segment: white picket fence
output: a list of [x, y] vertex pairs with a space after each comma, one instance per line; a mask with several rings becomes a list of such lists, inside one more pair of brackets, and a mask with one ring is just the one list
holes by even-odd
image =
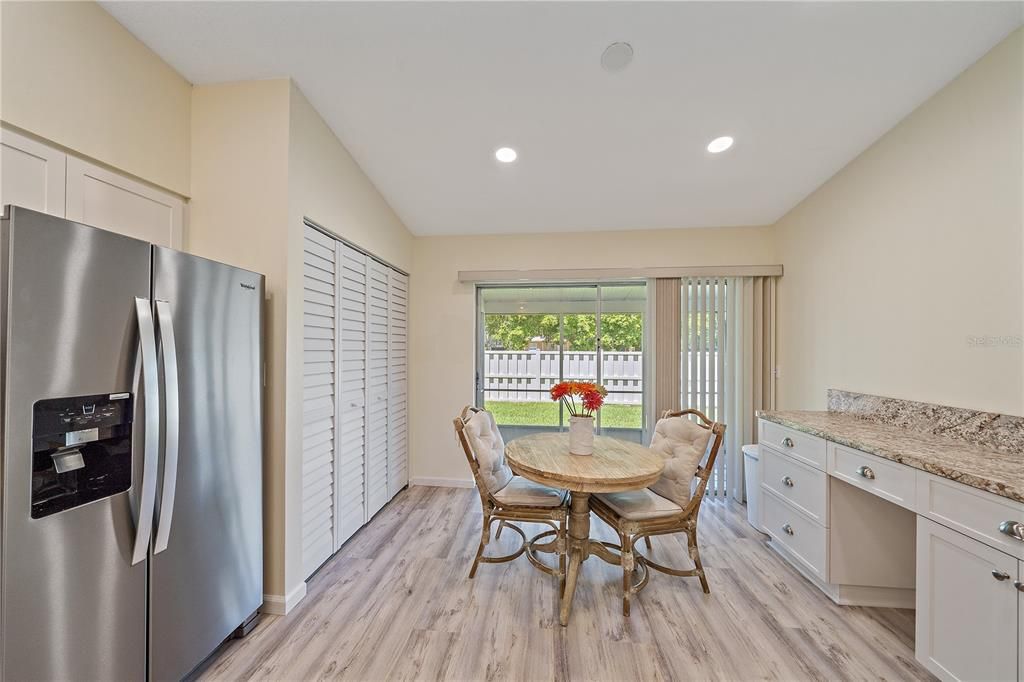
[[[559, 379], [559, 351], [485, 351], [484, 387], [486, 400], [522, 402], [547, 401], [547, 392]], [[624, 352], [604, 352], [602, 382], [609, 392], [606, 402], [610, 404], [642, 404], [643, 378], [642, 353], [637, 351]], [[597, 354], [593, 351], [565, 352], [564, 375], [565, 380], [594, 380], [597, 376]], [[684, 395], [696, 394], [702, 398], [694, 408], [717, 403], [720, 376], [697, 378], [690, 376]], [[712, 352], [705, 355], [704, 367], [717, 367], [717, 353]], [[684, 354], [681, 361], [691, 368], [693, 357], [699, 353]]]
[[[559, 381], [559, 351], [485, 351], [484, 386], [486, 400], [526, 402], [547, 400], [546, 392]], [[603, 355], [602, 382], [609, 392], [606, 402], [610, 404], [641, 404], [643, 384], [642, 351], [614, 352], [605, 351]], [[564, 354], [564, 380], [597, 380], [597, 353], [593, 351], [569, 351]]]

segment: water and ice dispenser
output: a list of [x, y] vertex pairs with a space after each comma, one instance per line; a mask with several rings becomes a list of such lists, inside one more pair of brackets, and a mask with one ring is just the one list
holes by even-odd
[[132, 466], [132, 435], [133, 399], [131, 393], [115, 393], [39, 400], [33, 407], [33, 448], [31, 516], [37, 519], [89, 503], [128, 490], [131, 484]]

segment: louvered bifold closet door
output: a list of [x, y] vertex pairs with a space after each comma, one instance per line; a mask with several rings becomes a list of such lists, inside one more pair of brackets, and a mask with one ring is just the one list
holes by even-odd
[[389, 499], [397, 494], [408, 482], [407, 402], [408, 380], [407, 357], [408, 299], [408, 276], [392, 270], [389, 275], [389, 340], [388, 373], [389, 396], [388, 401], [388, 479]]
[[334, 240], [307, 226], [305, 233], [304, 247], [303, 360], [304, 364], [303, 385], [302, 514], [302, 562], [304, 575], [310, 575], [333, 553], [335, 546], [334, 512], [335, 490], [336, 404], [335, 400], [336, 342], [336, 256]]
[[336, 242], [340, 268], [337, 288], [340, 305], [340, 376], [338, 389], [339, 403], [339, 441], [337, 461], [337, 531], [335, 543], [336, 548], [355, 533], [367, 519], [365, 500], [366, 471], [365, 460], [366, 447], [365, 434], [366, 413], [367, 293], [367, 259], [365, 255], [340, 242]]
[[367, 262], [367, 354], [366, 461], [366, 494], [368, 519], [389, 501], [388, 476], [388, 386], [389, 268], [368, 257]]

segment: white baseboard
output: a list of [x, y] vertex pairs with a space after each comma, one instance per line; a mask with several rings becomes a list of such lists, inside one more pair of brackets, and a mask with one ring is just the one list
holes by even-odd
[[286, 595], [276, 595], [264, 594], [263, 599], [262, 613], [274, 615], [286, 615], [306, 596], [306, 583], [302, 581], [299, 585]]
[[472, 479], [444, 478], [432, 477], [415, 477], [410, 480], [410, 486], [417, 486], [445, 487], [464, 488], [472, 488], [476, 486]]

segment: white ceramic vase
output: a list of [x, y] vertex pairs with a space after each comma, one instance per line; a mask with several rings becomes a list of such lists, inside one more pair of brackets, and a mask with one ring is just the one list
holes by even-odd
[[570, 416], [569, 421], [569, 428], [570, 454], [577, 455], [593, 455], [594, 430], [595, 417], [589, 416]]

